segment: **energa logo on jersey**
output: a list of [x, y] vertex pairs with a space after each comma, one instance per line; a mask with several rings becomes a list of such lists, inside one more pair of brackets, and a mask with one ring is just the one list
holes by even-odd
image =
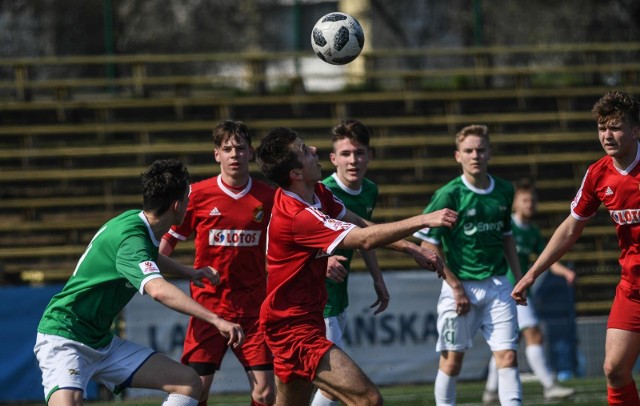
[[212, 229], [209, 233], [209, 244], [215, 246], [257, 246], [260, 240], [261, 231], [257, 230], [244, 230], [222, 229]]

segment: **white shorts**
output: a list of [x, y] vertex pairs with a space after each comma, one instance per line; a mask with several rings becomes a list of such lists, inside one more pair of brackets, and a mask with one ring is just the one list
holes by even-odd
[[437, 326], [439, 335], [435, 351], [450, 351], [463, 352], [467, 349], [472, 347], [472, 339], [480, 329], [492, 352], [503, 350], [517, 350], [519, 337], [516, 303], [511, 297], [512, 285], [505, 276], [489, 278], [481, 281], [462, 281], [463, 286], [471, 305], [469, 313], [463, 316], [458, 316], [456, 312], [456, 305], [451, 287], [443, 280], [442, 287], [437, 307], [438, 315]]
[[110, 344], [97, 350], [79, 342], [58, 336], [38, 333], [34, 350], [43, 377], [44, 395], [47, 402], [53, 392], [58, 389], [74, 389], [81, 390], [86, 394], [87, 386], [90, 379], [103, 384], [110, 390], [117, 393], [130, 385], [130, 381], [137, 369], [155, 352], [151, 349], [115, 336]]
[[539, 325], [540, 323], [537, 315], [535, 309], [532, 304], [532, 300], [529, 300], [529, 304], [526, 306], [517, 306], [517, 317], [520, 331]]
[[328, 317], [324, 318], [326, 329], [326, 338], [328, 339], [341, 349], [345, 350], [344, 349], [343, 337], [346, 326], [347, 320], [347, 315], [346, 310], [336, 316]]

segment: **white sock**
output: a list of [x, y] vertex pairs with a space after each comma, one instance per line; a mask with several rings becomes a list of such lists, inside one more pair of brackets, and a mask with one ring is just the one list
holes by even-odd
[[496, 361], [494, 356], [492, 356], [489, 362], [488, 366], [488, 370], [486, 383], [485, 390], [491, 392], [498, 392], [498, 381], [497, 366]]
[[329, 399], [322, 394], [320, 390], [317, 390], [312, 401], [311, 406], [337, 406], [341, 403], [338, 401], [333, 401]]
[[526, 346], [525, 351], [527, 361], [533, 372], [539, 380], [544, 388], [550, 388], [554, 383], [554, 378], [546, 363], [543, 346], [538, 344]]
[[198, 406], [198, 400], [185, 395], [175, 394], [169, 394], [162, 404], [162, 406]]
[[441, 406], [452, 406], [456, 404], [456, 390], [457, 376], [452, 377], [448, 375], [439, 369], [435, 380], [434, 387], [434, 393], [435, 397], [436, 405]]
[[517, 367], [512, 367], [508, 368], [501, 368], [497, 370], [499, 383], [498, 386], [498, 393], [501, 406], [518, 406], [522, 405], [522, 389], [519, 372]]

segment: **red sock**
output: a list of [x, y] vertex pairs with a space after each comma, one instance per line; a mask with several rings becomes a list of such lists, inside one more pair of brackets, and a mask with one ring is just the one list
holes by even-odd
[[252, 398], [251, 405], [252, 406], [268, 406], [268, 405], [258, 402]]
[[636, 386], [634, 381], [631, 381], [630, 383], [622, 387], [616, 388], [607, 387], [608, 399], [609, 405], [634, 406], [640, 406], [640, 400]]

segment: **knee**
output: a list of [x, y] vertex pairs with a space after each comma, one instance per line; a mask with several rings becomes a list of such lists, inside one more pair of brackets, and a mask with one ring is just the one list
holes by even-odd
[[200, 399], [202, 394], [203, 388], [202, 381], [200, 377], [193, 369], [189, 368], [184, 368], [184, 371], [180, 380], [176, 384], [172, 385], [174, 388], [170, 388], [169, 393], [175, 393], [191, 397], [196, 399]]
[[376, 387], [372, 387], [367, 393], [366, 395], [366, 399], [367, 405], [375, 406], [379, 406], [383, 405], [383, 400], [382, 396], [380, 392]]
[[276, 397], [275, 392], [273, 385], [265, 385], [261, 386], [257, 386], [253, 389], [252, 394], [252, 398], [256, 403], [267, 405], [271, 405], [275, 404]]
[[517, 355], [516, 351], [510, 350], [504, 350], [506, 351], [501, 351], [494, 353], [496, 358], [497, 368], [506, 368], [517, 367]]
[[631, 378], [631, 371], [623, 368], [619, 365], [617, 365], [606, 359], [605, 360], [603, 367], [604, 374], [609, 384], [613, 384], [613, 386], [620, 386], [629, 382]]

